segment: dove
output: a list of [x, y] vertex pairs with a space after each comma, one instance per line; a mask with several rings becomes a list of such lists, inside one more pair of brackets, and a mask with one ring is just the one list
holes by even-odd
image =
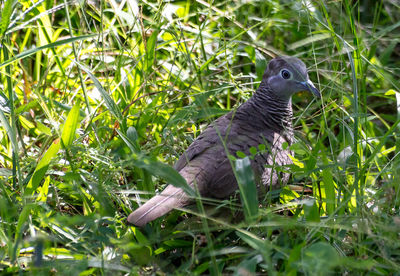
[[[266, 150], [255, 155], [251, 160], [251, 166], [257, 186], [259, 192], [268, 190], [269, 187], [278, 187], [287, 183], [291, 174], [275, 171], [273, 166], [284, 166], [292, 163], [289, 154], [291, 154], [289, 147], [282, 147], [285, 142], [290, 145], [293, 141], [292, 113], [292, 95], [301, 91], [308, 91], [318, 98], [322, 96], [309, 78], [306, 66], [301, 60], [295, 57], [284, 56], [275, 58], [270, 61], [263, 75], [262, 81], [252, 97], [237, 108], [215, 120], [200, 134], [180, 157], [174, 167], [192, 188], [196, 188], [202, 197], [221, 199], [226, 199], [233, 195], [239, 187], [228, 155], [235, 156], [238, 151], [250, 155], [250, 147], [258, 148], [262, 144], [266, 145]], [[180, 208], [194, 203], [194, 199], [190, 197], [180, 188], [169, 184], [161, 193], [154, 196], [128, 216], [128, 222], [136, 226], [141, 227], [176, 208]]]

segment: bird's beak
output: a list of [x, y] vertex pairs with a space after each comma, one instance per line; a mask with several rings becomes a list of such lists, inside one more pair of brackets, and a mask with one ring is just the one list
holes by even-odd
[[310, 92], [315, 96], [318, 98], [321, 98], [321, 94], [320, 92], [311, 81], [312, 80], [308, 80], [306, 81], [300, 82], [300, 83], [305, 89], [305, 90]]

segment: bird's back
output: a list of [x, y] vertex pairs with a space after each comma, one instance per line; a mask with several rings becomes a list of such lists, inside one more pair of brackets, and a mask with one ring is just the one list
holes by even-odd
[[[288, 176], [284, 174], [280, 176], [273, 167], [285, 165], [291, 162], [288, 156], [288, 151], [281, 148], [284, 142], [290, 143], [290, 136], [285, 135], [288, 131], [287, 129], [271, 128], [266, 127], [261, 124], [256, 128], [240, 117], [236, 117], [237, 113], [233, 111], [219, 118], [209, 125], [207, 129], [194, 141], [176, 163], [175, 167], [187, 180], [190, 185], [196, 184], [199, 191], [202, 196], [222, 199], [227, 198], [235, 192], [238, 188], [236, 180], [228, 154], [237, 157], [237, 152], [241, 152], [251, 157], [250, 159], [256, 181], [258, 185], [277, 187], [283, 180], [284, 184], [288, 181]], [[250, 152], [250, 148], [265, 149], [253, 156]], [[259, 147], [262, 143], [266, 147]]]

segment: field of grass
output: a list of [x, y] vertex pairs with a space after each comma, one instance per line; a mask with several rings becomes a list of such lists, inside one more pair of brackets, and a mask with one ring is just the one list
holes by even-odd
[[[372, 1], [308, 1], [251, 0], [223, 1], [195, 0], [179, 1], [51, 1], [1, 0], [0, 38], [0, 274], [87, 275], [164, 274], [308, 275], [347, 274], [397, 275], [400, 266], [400, 2], [392, 0]], [[295, 142], [291, 147], [295, 153], [290, 184], [278, 192], [270, 192], [260, 204], [255, 218], [243, 221], [224, 220], [195, 209], [177, 210], [141, 229], [128, 225], [126, 216], [168, 183], [184, 185], [172, 166], [188, 146], [210, 122], [249, 99], [258, 86], [267, 62], [276, 55], [294, 55], [306, 63], [311, 79], [322, 92], [322, 100], [317, 100], [305, 92], [293, 96]], [[226, 201], [213, 203], [241, 210], [240, 202]]]

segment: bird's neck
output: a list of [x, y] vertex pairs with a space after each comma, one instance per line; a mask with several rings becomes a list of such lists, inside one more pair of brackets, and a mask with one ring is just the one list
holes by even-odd
[[287, 99], [282, 99], [276, 96], [268, 87], [260, 86], [251, 99], [238, 108], [236, 116], [240, 116], [241, 117], [256, 127], [272, 129], [276, 131], [281, 132], [286, 130], [291, 131], [292, 127], [292, 107], [291, 98]]

